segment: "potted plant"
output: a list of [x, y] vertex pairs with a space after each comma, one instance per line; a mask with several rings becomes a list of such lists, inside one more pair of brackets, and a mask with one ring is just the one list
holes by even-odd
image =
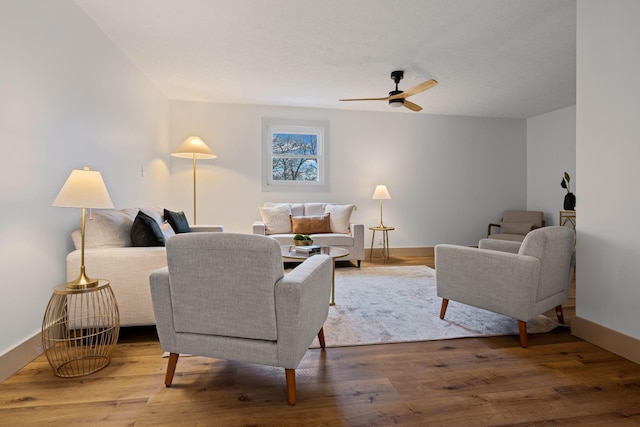
[[313, 244], [313, 241], [309, 235], [305, 234], [296, 234], [293, 238], [293, 244], [296, 246], [309, 246]]
[[571, 192], [570, 185], [570, 177], [568, 173], [564, 171], [564, 175], [561, 184], [562, 188], [566, 189], [567, 193], [564, 199], [564, 210], [575, 210], [576, 200], [575, 195]]

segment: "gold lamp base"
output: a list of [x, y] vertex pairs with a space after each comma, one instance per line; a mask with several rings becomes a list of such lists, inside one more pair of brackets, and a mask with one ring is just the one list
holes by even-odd
[[66, 283], [67, 289], [89, 289], [98, 286], [99, 280], [97, 279], [93, 279], [89, 278], [86, 274], [84, 265], [82, 265], [80, 275], [75, 279]]

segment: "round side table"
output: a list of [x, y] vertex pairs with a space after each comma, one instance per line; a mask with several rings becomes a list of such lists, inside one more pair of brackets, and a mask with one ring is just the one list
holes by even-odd
[[88, 375], [109, 365], [111, 353], [118, 339], [119, 331], [119, 313], [115, 297], [107, 280], [99, 280], [98, 286], [82, 289], [71, 289], [62, 284], [55, 288], [46, 310], [42, 325], [42, 343], [44, 351], [55, 375], [67, 378]]
[[382, 258], [386, 263], [386, 260], [390, 259], [389, 244], [388, 232], [396, 229], [393, 227], [389, 227], [381, 225], [382, 226], [368, 227], [372, 232], [372, 238], [370, 252], [370, 260], [372, 259], [374, 240], [376, 231], [381, 231], [383, 236]]

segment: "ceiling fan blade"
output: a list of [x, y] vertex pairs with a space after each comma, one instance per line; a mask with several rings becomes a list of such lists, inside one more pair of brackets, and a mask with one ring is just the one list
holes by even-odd
[[417, 112], [422, 110], [422, 107], [405, 99], [403, 102], [403, 105], [407, 108], [413, 111]]
[[412, 87], [398, 95], [394, 95], [391, 99], [396, 98], [406, 98], [408, 97], [424, 91], [433, 87], [439, 83], [435, 80], [431, 79], [418, 84]]
[[339, 99], [339, 101], [361, 101], [380, 100], [388, 100], [391, 98], [389, 97], [385, 97], [381, 98], [367, 98], [349, 99]]

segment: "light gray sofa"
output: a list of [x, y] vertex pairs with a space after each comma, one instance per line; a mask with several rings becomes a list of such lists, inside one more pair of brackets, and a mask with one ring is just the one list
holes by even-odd
[[[352, 222], [351, 218], [352, 212], [357, 208], [352, 204], [320, 203], [274, 203], [268, 202], [258, 209], [262, 219], [253, 222], [253, 234], [263, 235], [274, 238], [282, 245], [290, 245], [295, 234], [309, 234], [312, 239], [314, 245], [329, 246], [336, 246], [349, 250], [349, 255], [339, 260], [356, 261], [359, 268], [364, 255], [364, 225]], [[322, 217], [328, 213], [330, 228], [318, 233], [305, 233], [303, 229], [296, 231], [295, 226], [296, 219], [304, 220], [304, 217]]]
[[[155, 325], [155, 320], [149, 286], [149, 273], [167, 265], [166, 251], [164, 246], [150, 247], [134, 247], [131, 238], [131, 230], [138, 211], [142, 211], [151, 217], [166, 230], [168, 225], [164, 221], [162, 208], [130, 208], [119, 210], [114, 209], [102, 210], [95, 210], [87, 216], [85, 228], [85, 266], [87, 275], [92, 278], [109, 280], [119, 308], [121, 326]], [[75, 279], [80, 271], [81, 259], [81, 238], [80, 229], [72, 232], [72, 239], [76, 249], [68, 254], [66, 262], [67, 280]], [[210, 226], [191, 226], [192, 231], [222, 232], [224, 228], [218, 224]], [[171, 231], [165, 231], [168, 235], [172, 235]]]
[[163, 350], [170, 353], [165, 381], [166, 386], [171, 385], [178, 358], [181, 353], [275, 366], [285, 368], [288, 400], [292, 406], [296, 401], [295, 370], [317, 334], [324, 349], [324, 336], [322, 328], [328, 314], [332, 274], [332, 264], [329, 255], [319, 255], [308, 258], [288, 274], [284, 274], [280, 247], [277, 242], [264, 236], [230, 233], [188, 233], [175, 236], [167, 242], [168, 266], [152, 273], [149, 280], [157, 322], [158, 333]]

